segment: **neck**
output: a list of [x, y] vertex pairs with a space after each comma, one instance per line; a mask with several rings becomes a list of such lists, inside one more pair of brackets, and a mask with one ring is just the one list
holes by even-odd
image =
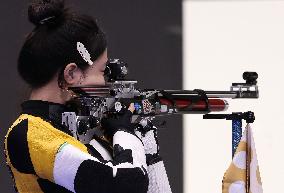
[[68, 99], [69, 99], [69, 93], [68, 95], [67, 91], [63, 91], [62, 89], [58, 87], [57, 81], [55, 82], [51, 82], [44, 86], [37, 89], [32, 90], [32, 92], [30, 96], [30, 100], [37, 100], [53, 102], [54, 103], [65, 104]]

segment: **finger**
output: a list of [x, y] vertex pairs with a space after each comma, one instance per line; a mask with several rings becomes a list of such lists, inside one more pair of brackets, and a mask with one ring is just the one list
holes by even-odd
[[133, 115], [131, 111], [129, 110], [128, 110], [122, 115], [121, 120], [122, 122], [127, 123], [131, 123], [132, 119], [132, 115]]
[[131, 111], [132, 114], [135, 110], [134, 103], [131, 103], [128, 109], [130, 111]]

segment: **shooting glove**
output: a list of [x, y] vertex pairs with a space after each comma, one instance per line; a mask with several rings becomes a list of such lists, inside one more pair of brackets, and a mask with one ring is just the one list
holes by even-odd
[[157, 134], [157, 128], [153, 125], [151, 121], [145, 119], [140, 122], [138, 127], [136, 131], [136, 135], [140, 137], [143, 143], [145, 152], [146, 152], [146, 156], [147, 168], [149, 180], [149, 184], [147, 193], [172, 193], [171, 189], [164, 164], [159, 154], [159, 146]]
[[101, 121], [101, 125], [104, 130], [104, 135], [107, 137], [112, 138], [115, 133], [119, 130], [123, 130], [134, 134], [134, 125], [131, 123], [132, 113], [130, 110], [127, 110], [124, 114], [117, 116], [119, 117], [111, 118], [103, 118]]
[[141, 138], [141, 139], [143, 143], [146, 155], [146, 157], [147, 165], [151, 165], [160, 161], [161, 161], [161, 158], [159, 154], [159, 146], [157, 134], [157, 128], [153, 125], [151, 121], [146, 119], [143, 119], [138, 125], [135, 132], [138, 137]]

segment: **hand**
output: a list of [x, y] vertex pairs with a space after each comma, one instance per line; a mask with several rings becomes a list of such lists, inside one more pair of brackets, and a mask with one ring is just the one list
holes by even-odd
[[104, 135], [109, 138], [112, 138], [115, 133], [119, 130], [123, 130], [134, 133], [134, 126], [131, 122], [132, 115], [135, 109], [133, 102], [129, 107], [127, 111], [118, 117], [114, 118], [103, 118], [101, 121], [101, 125], [104, 130]]

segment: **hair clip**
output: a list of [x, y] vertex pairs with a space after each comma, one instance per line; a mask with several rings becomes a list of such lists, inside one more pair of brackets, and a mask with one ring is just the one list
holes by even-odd
[[77, 49], [80, 54], [84, 60], [85, 61], [90, 65], [93, 65], [93, 61], [91, 59], [90, 53], [88, 51], [85, 47], [84, 44], [80, 43], [82, 42], [77, 42]]
[[39, 22], [42, 26], [43, 25], [47, 22], [56, 18], [55, 16], [52, 16], [48, 17], [44, 19], [43, 19]]

